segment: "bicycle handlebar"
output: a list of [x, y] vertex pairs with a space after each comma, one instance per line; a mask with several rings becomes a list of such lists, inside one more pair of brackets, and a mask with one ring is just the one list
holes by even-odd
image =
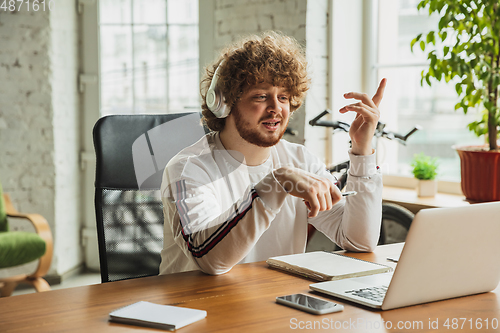
[[324, 115], [330, 114], [330, 110], [325, 110], [317, 116], [308, 122], [311, 126], [315, 126], [328, 127], [335, 129], [333, 130], [339, 129], [343, 131], [348, 132], [350, 127], [351, 126], [347, 123], [340, 121], [320, 120]]
[[318, 121], [313, 125], [311, 126], [315, 126], [330, 127], [334, 129], [334, 130], [339, 129], [343, 131], [348, 132], [350, 127], [351, 126], [347, 123], [339, 121], [326, 121], [320, 120], [322, 121]]
[[[378, 137], [382, 137], [386, 138], [390, 140], [395, 140], [402, 145], [406, 145], [406, 140], [413, 134], [417, 131], [423, 128], [419, 125], [415, 125], [414, 128], [404, 135], [393, 132], [387, 131], [385, 128], [386, 124], [379, 121], [376, 128], [374, 136]], [[317, 116], [308, 122], [312, 126], [316, 126], [329, 127], [335, 129], [333, 130], [339, 129], [348, 132], [351, 124], [339, 121], [330, 121], [320, 120], [324, 115], [330, 114], [330, 110], [325, 110]]]
[[[328, 114], [330, 114], [330, 112], [329, 110], [325, 110], [317, 116], [308, 122], [312, 126], [316, 126], [319, 119]], [[319, 126], [321, 126], [322, 125], [317, 125]]]
[[415, 125], [414, 128], [404, 135], [393, 132], [392, 132], [385, 130], [385, 124], [380, 122], [379, 122], [377, 126], [377, 129], [374, 135], [378, 137], [382, 137], [386, 138], [390, 140], [395, 140], [399, 143], [406, 146], [406, 142], [409, 137], [417, 131], [422, 129], [423, 128], [419, 125]]

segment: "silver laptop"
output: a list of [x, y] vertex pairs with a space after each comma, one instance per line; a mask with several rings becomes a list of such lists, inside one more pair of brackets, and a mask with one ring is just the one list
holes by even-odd
[[413, 221], [397, 266], [394, 272], [355, 278], [311, 284], [310, 288], [316, 291], [375, 308], [385, 310], [491, 291], [496, 288], [500, 280], [500, 202], [493, 202], [454, 208], [438, 208], [421, 210], [416, 215]]

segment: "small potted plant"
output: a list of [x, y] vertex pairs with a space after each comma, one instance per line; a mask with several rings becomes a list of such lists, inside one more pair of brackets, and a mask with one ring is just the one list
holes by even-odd
[[436, 195], [437, 189], [437, 183], [435, 179], [437, 173], [437, 169], [438, 165], [437, 158], [432, 158], [421, 153], [415, 155], [411, 164], [413, 168], [413, 174], [416, 179], [418, 179], [417, 192], [419, 197], [432, 197]]

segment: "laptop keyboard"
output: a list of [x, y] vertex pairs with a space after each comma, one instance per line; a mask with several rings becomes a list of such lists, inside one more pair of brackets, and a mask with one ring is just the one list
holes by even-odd
[[376, 287], [373, 287], [363, 288], [355, 290], [345, 291], [345, 293], [358, 296], [361, 297], [377, 302], [382, 303], [388, 288], [387, 286], [380, 286]]

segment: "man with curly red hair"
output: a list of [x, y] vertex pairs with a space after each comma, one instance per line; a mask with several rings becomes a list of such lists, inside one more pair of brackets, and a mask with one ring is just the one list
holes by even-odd
[[358, 103], [346, 106], [339, 111], [357, 113], [350, 130], [352, 145], [350, 152], [351, 166], [346, 189], [359, 192], [356, 196], [343, 198], [331, 174], [327, 172], [325, 165], [302, 145], [292, 144], [282, 139], [292, 113], [300, 107], [310, 84], [305, 57], [302, 49], [294, 39], [277, 33], [273, 32], [241, 40], [227, 48], [213, 65], [208, 68], [202, 81], [203, 121], [213, 131], [194, 145], [183, 150], [167, 164], [162, 183], [162, 198], [164, 205], [164, 244], [159, 274], [165, 274], [190, 270], [201, 270], [210, 274], [223, 274], [239, 263], [265, 260], [270, 257], [304, 252], [307, 238], [307, 227], [310, 223], [344, 249], [355, 251], [371, 251], [377, 245], [381, 220], [381, 177], [377, 169], [371, 142], [379, 116], [378, 105], [381, 101], [385, 84], [384, 79], [373, 99], [362, 93], [348, 93], [344, 97], [358, 99]]

